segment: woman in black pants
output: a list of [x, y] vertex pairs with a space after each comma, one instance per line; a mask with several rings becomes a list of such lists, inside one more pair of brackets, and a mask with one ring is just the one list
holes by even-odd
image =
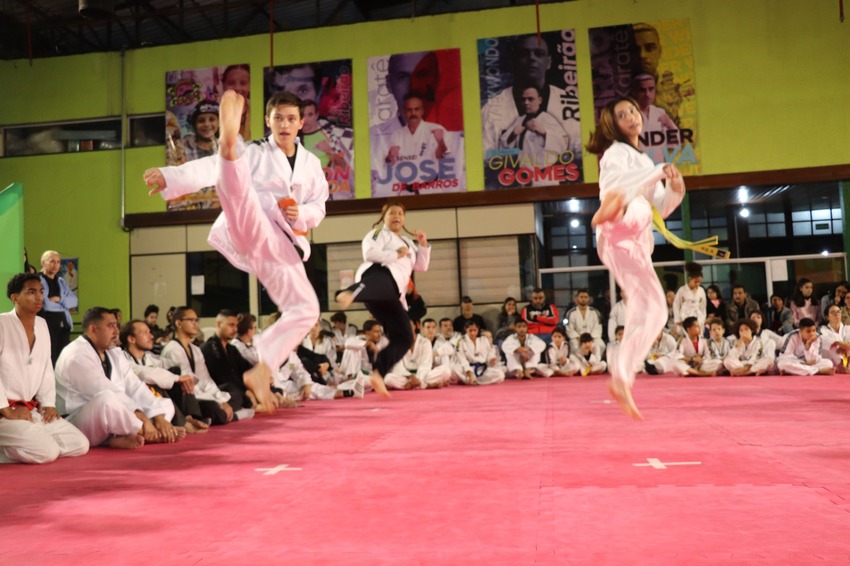
[[383, 378], [410, 348], [414, 340], [405, 297], [406, 290], [413, 271], [427, 271], [430, 258], [430, 247], [425, 233], [421, 231], [412, 233], [405, 228], [405, 208], [400, 202], [387, 202], [382, 209], [381, 218], [366, 235], [362, 242], [363, 262], [355, 275], [355, 284], [337, 293], [336, 298], [343, 310], [356, 301], [362, 302], [380, 324], [389, 342], [388, 346], [378, 353], [370, 379], [372, 387], [381, 395], [389, 397]]

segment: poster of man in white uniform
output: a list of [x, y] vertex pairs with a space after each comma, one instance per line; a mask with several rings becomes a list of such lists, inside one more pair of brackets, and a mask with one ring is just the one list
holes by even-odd
[[481, 101], [482, 132], [486, 189], [546, 186], [581, 182], [583, 178], [581, 134], [576, 65], [575, 36], [573, 29], [535, 34], [484, 39], [478, 41]]
[[370, 117], [371, 197], [382, 197], [466, 191], [463, 123], [459, 48], [373, 57], [368, 60], [368, 88]]

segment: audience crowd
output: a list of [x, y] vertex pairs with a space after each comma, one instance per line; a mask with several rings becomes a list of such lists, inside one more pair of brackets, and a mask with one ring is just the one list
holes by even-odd
[[[159, 326], [159, 307], [150, 304], [143, 317], [122, 323], [120, 310], [94, 306], [82, 315], [82, 335], [68, 342], [66, 313], [77, 301], [57, 273], [58, 253], [45, 253], [44, 272], [18, 274], [8, 282], [7, 294], [16, 308], [0, 316], [0, 462], [45, 463], [62, 456], [82, 456], [91, 445], [135, 450], [149, 443], [182, 441], [189, 434], [207, 433], [212, 427], [252, 418], [260, 409], [256, 395], [242, 378], [259, 360], [254, 343], [258, 319], [250, 313], [219, 312], [210, 336], [201, 336], [198, 312], [187, 306], [168, 309], [164, 327]], [[718, 285], [703, 286], [701, 266], [686, 264], [686, 285], [668, 293], [668, 325], [656, 339], [647, 357], [634, 368], [636, 372], [690, 376], [804, 375], [850, 373], [850, 285], [842, 281], [820, 300], [813, 296], [813, 282], [803, 277], [788, 300], [774, 294], [765, 306], [752, 299], [743, 285], [733, 285], [730, 301], [724, 302]], [[513, 297], [505, 298], [495, 328], [489, 328], [470, 297], [462, 297], [457, 318], [426, 318], [425, 303], [413, 324], [415, 339], [409, 351], [385, 378], [388, 389], [430, 389], [456, 385], [489, 385], [512, 379], [603, 374], [617, 353], [625, 325], [625, 294], [613, 306], [606, 295], [593, 299], [588, 289], [578, 289], [565, 313], [548, 300], [543, 289], [535, 288], [521, 309]], [[293, 407], [308, 401], [363, 397], [371, 389], [369, 378], [377, 353], [387, 345], [380, 324], [370, 319], [357, 329], [341, 311], [326, 320], [319, 319], [299, 347], [274, 373], [272, 387], [277, 407]], [[54, 335], [65, 345], [54, 349]]]

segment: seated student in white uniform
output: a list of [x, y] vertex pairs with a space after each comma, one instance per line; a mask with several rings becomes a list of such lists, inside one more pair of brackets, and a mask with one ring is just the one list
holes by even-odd
[[257, 327], [257, 321], [255, 316], [250, 313], [240, 313], [237, 317], [237, 335], [231, 342], [245, 362], [253, 366], [259, 362], [259, 354], [254, 343]]
[[[301, 347], [317, 355], [316, 360], [320, 362], [318, 370], [329, 386], [336, 386], [339, 381], [337, 370], [338, 366], [336, 358], [335, 338], [331, 331], [324, 330], [321, 319], [318, 319], [302, 342]], [[327, 362], [322, 361], [327, 358]]]
[[202, 421], [200, 406], [194, 394], [194, 378], [190, 374], [178, 375], [172, 372], [159, 356], [153, 353], [154, 339], [148, 325], [140, 320], [132, 320], [122, 327], [119, 337], [124, 355], [136, 375], [158, 395], [171, 399], [175, 407], [175, 414], [171, 424], [184, 427], [188, 433], [202, 433], [207, 432], [209, 425]]
[[456, 346], [452, 344], [452, 340], [446, 340], [443, 335], [437, 333], [437, 322], [431, 318], [427, 318], [421, 322], [422, 335], [431, 342], [433, 359], [432, 368], [440, 368], [448, 374], [450, 384], [457, 384], [463, 381], [465, 374]]
[[272, 387], [282, 406], [287, 407], [295, 407], [300, 402], [310, 400], [331, 400], [346, 397], [352, 397], [363, 398], [365, 390], [364, 386], [369, 380], [355, 379], [344, 382], [337, 387], [325, 385], [314, 382], [298, 356], [293, 352], [286, 361], [273, 375]]
[[442, 318], [439, 322], [439, 334], [436, 339], [437, 341], [442, 343], [445, 342], [451, 345], [456, 350], [463, 336], [462, 334], [454, 330], [453, 321], [448, 318]]
[[848, 359], [850, 359], [850, 326], [844, 325], [841, 321], [842, 318], [841, 309], [838, 305], [832, 304], [827, 309], [827, 322], [820, 329], [822, 344], [822, 356], [832, 362], [837, 373], [845, 374], [850, 372], [848, 368]]
[[[605, 357], [608, 368], [610, 368], [615, 364], [624, 335], [624, 325], [619, 325], [614, 328], [612, 335], [614, 339], [609, 342], [606, 351]], [[648, 362], [638, 360], [634, 372], [636, 374], [646, 371], [645, 367]], [[671, 339], [670, 349], [675, 349], [675, 340]]]
[[345, 341], [349, 338], [356, 336], [359, 330], [352, 324], [347, 324], [347, 314], [343, 311], [336, 311], [331, 318], [331, 329], [334, 334], [334, 343], [337, 354], [337, 364], [341, 361], [345, 347]]
[[578, 373], [583, 376], [594, 375], [598, 375], [607, 372], [607, 364], [602, 358], [594, 337], [590, 333], [584, 332], [579, 338], [579, 345], [578, 350], [572, 353], [571, 358], [572, 362], [578, 366]]
[[756, 376], [773, 373], [775, 355], [771, 343], [766, 346], [764, 342], [755, 337], [755, 323], [749, 319], [741, 319], [735, 323], [736, 332], [738, 339], [724, 360], [724, 366], [729, 372], [731, 376]]
[[[628, 301], [626, 291], [620, 290], [621, 300], [617, 302], [611, 309], [608, 320], [608, 348], [615, 343], [615, 338], [618, 328], [625, 328], [625, 320], [626, 308]], [[609, 365], [612, 365], [610, 357], [609, 359]]]
[[705, 357], [702, 365], [702, 369], [715, 375], [721, 375], [727, 373], [724, 365], [724, 361], [732, 348], [732, 344], [725, 337], [726, 326], [720, 318], [712, 318], [709, 324], [709, 338], [706, 340], [707, 346]]
[[545, 342], [533, 334], [528, 333], [528, 323], [521, 319], [515, 322], [515, 333], [506, 338], [502, 345], [502, 350], [505, 356], [507, 369], [506, 377], [521, 379], [530, 379], [534, 377], [551, 377], [552, 371], [547, 365], [541, 361], [541, 357], [545, 351], [547, 346]]
[[662, 330], [652, 345], [644, 363], [644, 369], [647, 374], [654, 375], [669, 373], [672, 371], [674, 358], [677, 357], [677, 342], [675, 338], [665, 330]]
[[241, 410], [241, 404], [228, 393], [220, 390], [210, 375], [201, 349], [193, 343], [200, 332], [198, 325], [198, 316], [194, 310], [188, 307], [180, 307], [175, 310], [172, 318], [175, 329], [174, 339], [167, 343], [160, 356], [167, 365], [179, 367], [182, 374], [194, 376], [195, 382], [194, 393], [199, 403], [203, 419], [214, 425], [223, 425], [235, 420], [250, 418], [252, 413], [248, 410]]
[[[713, 361], [708, 367], [703, 364], [707, 355], [708, 345], [702, 335], [703, 327], [696, 317], [690, 316], [683, 320], [681, 326], [684, 334], [678, 341], [676, 355], [672, 362], [671, 369], [676, 375], [697, 377], [712, 376], [721, 365]], [[714, 368], [712, 372], [709, 367]]]
[[[704, 328], [707, 312], [707, 299], [705, 291], [701, 285], [703, 278], [702, 268], [698, 263], [688, 262], [685, 266], [687, 278], [687, 283], [679, 288], [675, 295], [672, 307], [675, 325], [680, 328], [687, 317], [696, 317], [701, 328]], [[677, 330], [675, 334], [683, 334]]]
[[571, 359], [571, 352], [565, 329], [562, 327], [556, 327], [551, 334], [551, 342], [547, 350], [547, 357], [549, 368], [553, 371], [552, 376], [572, 376], [580, 371], [580, 366]]
[[83, 334], [62, 350], [55, 369], [59, 409], [71, 423], [82, 431], [92, 446], [106, 445], [113, 448], [136, 449], [147, 443], [176, 442], [184, 438], [186, 434], [185, 428], [173, 426], [170, 421], [174, 414], [174, 406], [170, 399], [156, 397], [133, 372], [129, 363], [116, 346], [119, 340], [119, 331], [116, 317], [109, 309], [94, 306], [84, 314], [82, 322]]
[[413, 343], [402, 359], [394, 365], [390, 371], [383, 378], [388, 389], [437, 389], [449, 384], [451, 372], [447, 367], [433, 367], [433, 350], [430, 340], [415, 331], [415, 325], [411, 320], [411, 330], [415, 337]]
[[763, 323], [764, 319], [763, 314], [759, 311], [755, 311], [749, 314], [749, 317], [755, 325], [754, 336], [765, 344], [765, 348], [769, 350], [775, 359], [777, 350], [783, 342], [783, 338], [771, 330], [765, 327]]
[[602, 318], [598, 310], [590, 306], [591, 295], [587, 289], [579, 289], [575, 296], [576, 306], [567, 312], [564, 321], [570, 344], [571, 351], [575, 353], [579, 351], [580, 337], [583, 333], [589, 333], [592, 337], [600, 356], [604, 353], [606, 347], [602, 338]]
[[465, 324], [466, 334], [460, 342], [457, 353], [462, 365], [462, 372], [461, 383], [469, 385], [488, 385], [502, 382], [505, 378], [505, 369], [501, 362], [501, 357], [489, 337], [479, 334], [481, 330], [477, 321], [470, 319]]
[[[376, 321], [371, 319], [364, 322], [363, 333], [347, 338], [345, 342], [345, 350], [339, 366], [339, 372], [343, 381], [357, 378], [362, 375], [371, 373], [373, 364], [378, 352], [387, 344], [387, 340], [383, 337], [381, 325]], [[370, 385], [366, 384], [367, 390]]]
[[60, 457], [71, 457], [85, 455], [89, 448], [89, 441], [78, 429], [60, 416], [56, 409], [55, 380], [52, 362], [49, 330], [44, 319], [36, 316], [43, 306], [42, 281], [37, 273], [14, 275], [7, 284], [7, 296], [14, 305], [14, 310], [0, 315], [0, 463], [23, 463], [38, 464], [51, 462]]
[[777, 367], [781, 375], [832, 375], [835, 371], [832, 361], [821, 356], [821, 340], [818, 335], [815, 322], [810, 318], [802, 318], [799, 323], [799, 328], [786, 335], [777, 360]]

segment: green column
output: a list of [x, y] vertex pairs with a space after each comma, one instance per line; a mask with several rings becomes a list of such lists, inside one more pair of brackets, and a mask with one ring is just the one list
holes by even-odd
[[[682, 226], [682, 236], [684, 240], [690, 241], [692, 240], [691, 231], [689, 196], [686, 192], [681, 204]], [[693, 261], [693, 250], [684, 250], [684, 258], [685, 262]]]
[[[848, 250], [850, 250], [850, 233], [848, 233], [848, 214], [850, 214], [850, 181], [839, 181], [839, 190], [841, 197], [842, 223], [843, 229], [842, 233], [843, 239], [843, 249], [845, 254], [848, 254]], [[847, 278], [848, 274], [847, 258], [845, 255], [845, 279]]]
[[7, 283], [13, 275], [20, 273], [23, 269], [24, 234], [23, 229], [23, 186], [15, 182], [4, 189], [0, 190], [0, 282], [4, 291], [0, 300], [0, 312], [6, 312], [12, 309], [13, 305], [5, 295], [5, 290]]

